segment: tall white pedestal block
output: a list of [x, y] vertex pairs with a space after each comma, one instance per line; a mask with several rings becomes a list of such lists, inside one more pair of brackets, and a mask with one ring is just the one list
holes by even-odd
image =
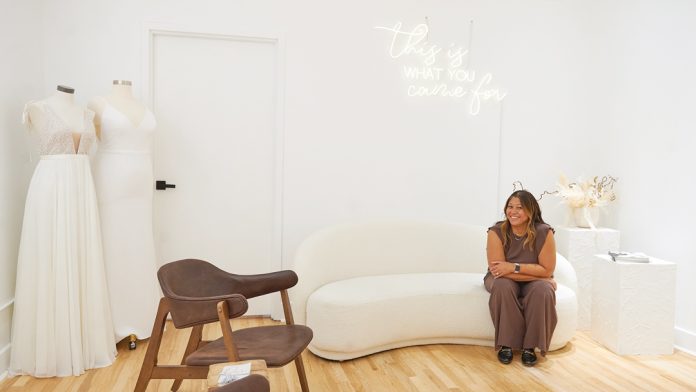
[[613, 262], [609, 256], [599, 255], [595, 259], [593, 268], [592, 325], [591, 333], [593, 338], [617, 354], [624, 355], [644, 354], [648, 355], [669, 354], [673, 353], [674, 333], [676, 264], [651, 257], [650, 263], [635, 263]]
[[557, 228], [555, 235], [557, 251], [569, 261], [576, 271], [578, 286], [577, 294], [578, 302], [578, 330], [591, 330], [592, 283], [592, 271], [595, 254], [606, 254], [610, 250], [619, 250], [620, 232], [614, 229], [602, 228], [595, 230], [572, 227]]

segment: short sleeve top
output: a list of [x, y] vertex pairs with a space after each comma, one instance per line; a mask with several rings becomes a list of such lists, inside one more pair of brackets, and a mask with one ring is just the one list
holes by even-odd
[[[504, 249], [505, 257], [507, 261], [515, 263], [534, 263], [534, 264], [538, 263], [538, 257], [547, 237], [549, 230], [555, 233], [555, 230], [549, 225], [544, 223], [536, 224], [536, 236], [533, 250], [523, 246], [528, 234], [526, 234], [520, 238], [514, 236], [508, 242]], [[503, 234], [501, 228], [503, 222], [502, 221], [487, 229], [496, 233], [503, 243]]]

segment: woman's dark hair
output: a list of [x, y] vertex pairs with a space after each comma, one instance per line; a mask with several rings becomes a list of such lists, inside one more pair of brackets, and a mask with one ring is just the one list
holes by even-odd
[[542, 217], [541, 210], [537, 201], [533, 194], [525, 190], [517, 190], [510, 195], [506, 201], [503, 210], [505, 218], [501, 226], [501, 230], [503, 234], [503, 245], [505, 248], [512, 239], [512, 231], [506, 212], [507, 207], [513, 197], [519, 199], [523, 209], [529, 218], [526, 229], [527, 237], [524, 242], [523, 246], [533, 250], [536, 238], [536, 226], [541, 223], [545, 223]]

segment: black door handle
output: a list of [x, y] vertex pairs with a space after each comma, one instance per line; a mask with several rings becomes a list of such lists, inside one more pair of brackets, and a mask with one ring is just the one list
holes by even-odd
[[156, 183], [156, 190], [166, 190], [166, 188], [176, 188], [176, 185], [174, 184], [167, 184], [166, 181], [161, 180], [157, 180]]

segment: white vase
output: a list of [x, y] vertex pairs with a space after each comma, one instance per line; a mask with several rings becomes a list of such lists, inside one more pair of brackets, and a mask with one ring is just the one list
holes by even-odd
[[580, 208], [573, 208], [572, 211], [574, 222], [577, 227], [586, 228], [596, 228], [599, 221], [599, 209], [596, 207], [584, 207]]

